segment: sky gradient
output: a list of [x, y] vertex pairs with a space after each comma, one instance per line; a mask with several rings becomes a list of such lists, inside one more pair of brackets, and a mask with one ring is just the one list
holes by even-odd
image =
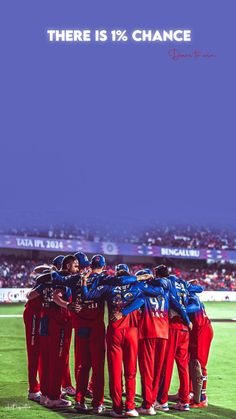
[[[1, 163], [0, 167], [1, 211], [14, 213], [14, 221], [22, 223], [21, 213], [38, 211], [47, 224], [53, 221], [53, 212], [60, 213], [59, 220], [77, 220], [80, 216], [116, 218], [124, 217], [138, 224], [153, 218], [162, 222], [197, 222], [234, 224], [236, 208], [235, 189], [235, 81], [234, 26], [233, 1], [198, 1], [150, 0], [146, 2], [138, 0], [113, 2], [109, 1], [53, 0], [42, 2], [8, 0], [1, 4], [2, 57], [1, 72]], [[191, 53], [194, 49], [215, 54], [215, 59], [181, 59], [175, 62], [168, 55], [171, 44], [114, 44], [54, 45], [47, 41], [45, 31], [52, 27], [63, 28], [171, 28], [186, 27], [193, 31], [193, 43], [174, 45], [180, 52]]]

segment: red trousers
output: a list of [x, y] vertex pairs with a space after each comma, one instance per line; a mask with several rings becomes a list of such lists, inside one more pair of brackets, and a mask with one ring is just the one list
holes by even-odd
[[68, 324], [68, 334], [69, 344], [67, 348], [68, 349], [68, 353], [66, 355], [66, 359], [65, 364], [63, 367], [62, 378], [62, 382], [61, 384], [63, 388], [69, 387], [72, 386], [71, 376], [70, 371], [70, 365], [69, 360], [70, 362], [70, 356], [69, 352], [71, 343], [72, 329], [72, 325], [70, 322], [70, 327]]
[[41, 380], [41, 368], [39, 360], [40, 350], [39, 326], [40, 324], [40, 313], [34, 313], [26, 309], [23, 314], [25, 326], [26, 340], [28, 363], [28, 374], [29, 392], [34, 393], [38, 392], [40, 390], [40, 386], [37, 379], [37, 375], [39, 372], [39, 376]]
[[159, 389], [160, 380], [164, 362], [166, 353], [167, 339], [157, 338], [150, 339], [139, 339], [138, 354], [139, 367], [141, 378], [142, 394], [143, 402], [142, 406], [146, 409], [148, 409], [155, 403]]
[[41, 370], [40, 385], [40, 389], [42, 393], [43, 396], [48, 396], [49, 388], [49, 365], [50, 361], [49, 352], [49, 309], [45, 309], [43, 308], [42, 310], [40, 322], [40, 361], [42, 372]]
[[92, 405], [96, 407], [104, 403], [104, 374], [105, 352], [105, 326], [103, 322], [101, 325], [94, 327], [75, 327], [75, 361], [76, 395], [76, 401], [84, 404], [84, 401], [87, 390], [89, 379], [89, 374], [92, 367], [93, 387], [93, 396]]
[[108, 326], [107, 335], [107, 352], [109, 376], [110, 395], [113, 403], [113, 410], [118, 413], [121, 413], [123, 408], [122, 395], [122, 363], [124, 366], [124, 371], [126, 391], [126, 401], [125, 406], [126, 410], [131, 410], [135, 408], [135, 402], [134, 402], [136, 386], [137, 359], [138, 347], [138, 329], [134, 327], [126, 328], [119, 328], [115, 329]]
[[53, 400], [58, 399], [61, 393], [61, 385], [66, 387], [71, 385], [71, 381], [69, 365], [69, 352], [71, 340], [72, 327], [70, 319], [64, 322], [62, 318], [58, 316], [57, 320], [57, 312], [52, 308], [43, 308], [41, 316], [40, 329], [40, 361], [41, 367], [40, 388], [43, 395], [48, 397]]
[[174, 361], [176, 361], [180, 383], [179, 392], [179, 398], [180, 402], [185, 403], [189, 403], [189, 372], [188, 365], [189, 357], [188, 353], [189, 339], [189, 332], [178, 329], [170, 328], [169, 331], [169, 337], [166, 350], [166, 357], [164, 365], [164, 371], [165, 375], [163, 381], [163, 385], [161, 399], [160, 401], [162, 404], [168, 402], [168, 394], [170, 386], [173, 371]]
[[198, 359], [201, 365], [203, 378], [203, 390], [206, 390], [207, 372], [207, 368], [206, 368], [208, 360], [210, 348], [213, 337], [213, 329], [210, 322], [202, 327], [190, 333], [190, 338], [189, 349], [190, 359]]
[[62, 322], [57, 320], [54, 316], [50, 317], [49, 326], [49, 336], [48, 340], [49, 358], [49, 378], [48, 395], [49, 399], [54, 400], [59, 399], [61, 394], [61, 389], [62, 377], [69, 351], [71, 335], [71, 322], [70, 320]]

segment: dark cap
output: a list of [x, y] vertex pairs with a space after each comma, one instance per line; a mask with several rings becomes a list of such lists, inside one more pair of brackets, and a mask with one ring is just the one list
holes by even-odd
[[63, 255], [59, 255], [53, 259], [52, 263], [57, 269], [61, 268], [62, 262], [64, 258], [64, 256]]
[[168, 277], [169, 275], [168, 267], [165, 265], [160, 265], [154, 268], [154, 273], [155, 271], [156, 277], [162, 278], [160, 277]]
[[80, 268], [84, 268], [90, 266], [90, 263], [88, 259], [87, 255], [82, 252], [78, 252], [73, 255], [77, 258], [77, 259], [79, 262], [79, 266]]
[[125, 272], [129, 274], [130, 272], [128, 265], [124, 264], [119, 264], [115, 266], [115, 271], [116, 273], [121, 272]]
[[91, 260], [91, 265], [92, 269], [101, 268], [105, 266], [106, 266], [106, 264], [105, 257], [101, 255], [94, 255]]

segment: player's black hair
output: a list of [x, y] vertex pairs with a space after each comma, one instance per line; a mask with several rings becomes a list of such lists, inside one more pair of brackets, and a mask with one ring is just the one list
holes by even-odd
[[116, 274], [117, 277], [124, 276], [130, 276], [130, 273], [125, 270], [119, 270]]
[[156, 277], [160, 278], [164, 277], [168, 277], [169, 276], [168, 267], [165, 265], [160, 265], [156, 267], [155, 266], [154, 270]]
[[77, 258], [75, 256], [71, 255], [66, 255], [62, 261], [62, 268], [64, 271], [67, 267], [67, 264], [69, 264], [73, 262], [73, 261], [77, 261]]

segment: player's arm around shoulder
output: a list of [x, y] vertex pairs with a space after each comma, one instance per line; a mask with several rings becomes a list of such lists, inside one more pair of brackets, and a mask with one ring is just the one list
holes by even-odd
[[77, 303], [72, 303], [65, 300], [63, 298], [62, 290], [58, 289], [55, 289], [53, 292], [53, 301], [59, 306], [70, 311], [72, 311], [77, 313], [82, 310], [82, 306]]
[[43, 284], [40, 284], [35, 287], [30, 291], [26, 294], [26, 296], [28, 300], [32, 300], [40, 296], [40, 294], [41, 296], [45, 287]]
[[83, 276], [82, 283], [81, 295], [83, 300], [98, 300], [105, 297], [106, 294], [109, 288], [111, 288], [111, 286], [105, 285], [99, 285], [99, 278], [96, 279], [93, 284], [92, 288], [89, 290], [87, 286], [87, 282], [89, 277], [89, 271], [87, 274]]
[[68, 302], [61, 297], [63, 297], [62, 292], [60, 289], [55, 289], [53, 292], [53, 301], [59, 306], [63, 308], [67, 308]]

